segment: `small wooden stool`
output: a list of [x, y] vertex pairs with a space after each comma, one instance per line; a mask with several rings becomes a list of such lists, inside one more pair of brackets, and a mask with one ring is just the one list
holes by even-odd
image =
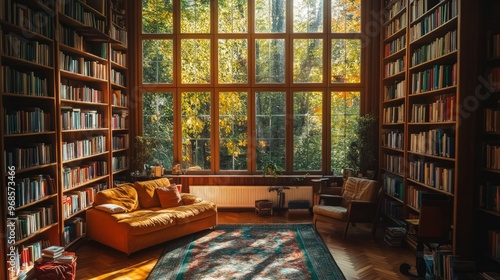
[[272, 217], [273, 211], [273, 202], [270, 200], [256, 200], [255, 203], [255, 213], [260, 215], [261, 216], [265, 214], [271, 215]]

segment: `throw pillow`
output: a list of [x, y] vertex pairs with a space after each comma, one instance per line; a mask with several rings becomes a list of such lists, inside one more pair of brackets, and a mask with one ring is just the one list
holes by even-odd
[[170, 181], [166, 178], [156, 179], [152, 180], [137, 182], [134, 183], [134, 188], [137, 190], [139, 203], [141, 208], [145, 208], [160, 207], [160, 202], [157, 194], [155, 190], [156, 188], [170, 186]]
[[119, 205], [109, 203], [107, 204], [103, 204], [95, 206], [96, 209], [104, 211], [110, 213], [122, 213], [126, 212], [126, 209]]
[[175, 207], [181, 205], [183, 205], [182, 201], [181, 196], [176, 185], [170, 185], [172, 186], [164, 187], [160, 187], [156, 188], [156, 191], [158, 195], [160, 202], [162, 208], [166, 208]]

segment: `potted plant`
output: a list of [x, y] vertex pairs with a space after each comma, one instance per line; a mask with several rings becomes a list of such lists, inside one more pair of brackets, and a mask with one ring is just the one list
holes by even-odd
[[348, 167], [354, 169], [356, 173], [361, 174], [372, 179], [375, 177], [376, 164], [377, 160], [376, 154], [375, 135], [376, 131], [375, 130], [377, 122], [377, 117], [371, 114], [367, 114], [357, 118], [355, 130], [356, 134], [356, 139], [350, 144], [348, 153], [347, 154]]

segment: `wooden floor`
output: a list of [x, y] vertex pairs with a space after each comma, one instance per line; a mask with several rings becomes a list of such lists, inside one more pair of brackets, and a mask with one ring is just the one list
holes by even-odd
[[[407, 248], [399, 247], [390, 247], [383, 240], [383, 225], [380, 225], [376, 241], [371, 240], [369, 228], [361, 224], [349, 230], [347, 239], [343, 241], [343, 223], [331, 225], [318, 222], [318, 230], [329, 249], [332, 255], [347, 279], [361, 279], [365, 280], [376, 279], [410, 279], [399, 272], [399, 266], [403, 261], [414, 265], [415, 261], [413, 252]], [[109, 280], [114, 279], [135, 280], [145, 279], [155, 264], [163, 248], [162, 244], [135, 253], [128, 256], [115, 250], [95, 242], [90, 241], [76, 250], [78, 258], [77, 269], [77, 279], [104, 279]], [[285, 216], [265, 216], [261, 217], [252, 212], [227, 212], [219, 211], [218, 216], [218, 223], [295, 223], [312, 222], [311, 218], [306, 217], [301, 219], [289, 219]]]

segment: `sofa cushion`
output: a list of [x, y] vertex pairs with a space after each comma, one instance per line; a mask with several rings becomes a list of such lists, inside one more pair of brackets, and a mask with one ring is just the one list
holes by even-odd
[[315, 205], [313, 208], [313, 212], [318, 215], [320, 215], [332, 218], [338, 220], [343, 221], [347, 221], [347, 208], [346, 208], [339, 206], [316, 205]]
[[120, 206], [124, 208], [128, 211], [133, 211], [139, 209], [138, 194], [136, 190], [133, 186], [133, 184], [124, 184], [119, 187], [104, 190], [96, 193], [94, 199], [94, 206], [105, 204], [114, 204]]
[[204, 200], [197, 196], [189, 193], [181, 193], [181, 198], [184, 205], [189, 205], [203, 201]]
[[146, 208], [159, 207], [161, 206], [160, 201], [158, 195], [155, 190], [156, 188], [170, 186], [170, 181], [166, 178], [162, 178], [158, 179], [139, 182], [134, 182], [134, 187], [137, 191], [139, 203], [141, 208]]
[[132, 212], [112, 214], [116, 221], [120, 227], [124, 227], [125, 232], [122, 234], [133, 235], [141, 235], [165, 229], [176, 225], [176, 219], [174, 214], [169, 212], [163, 212], [157, 211], [161, 208], [154, 208], [152, 209], [142, 209]]
[[216, 214], [217, 209], [215, 203], [203, 200], [190, 205], [185, 205], [164, 209], [159, 210], [159, 212], [164, 213], [169, 213], [175, 216], [176, 224], [185, 224], [211, 216]]
[[172, 186], [164, 187], [160, 187], [156, 188], [156, 191], [160, 201], [160, 204], [162, 208], [166, 208], [175, 207], [183, 204], [180, 194], [176, 185], [170, 185]]
[[96, 209], [104, 211], [110, 213], [120, 213], [127, 212], [127, 209], [119, 205], [108, 203], [110, 204], [102, 204], [95, 206]]

